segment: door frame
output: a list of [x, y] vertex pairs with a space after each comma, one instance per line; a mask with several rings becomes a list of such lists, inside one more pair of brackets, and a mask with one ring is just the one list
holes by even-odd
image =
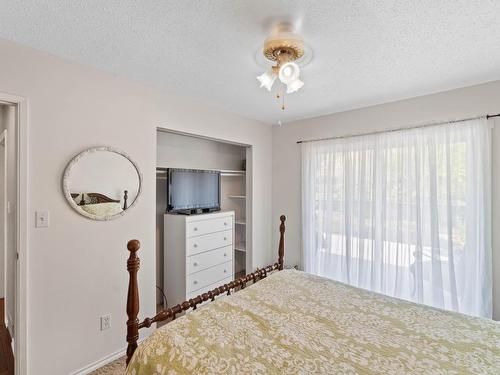
[[[7, 203], [8, 199], [7, 188], [7, 168], [8, 164], [7, 157], [7, 136], [8, 132], [5, 128], [0, 135], [0, 151], [2, 146], [4, 147], [3, 151], [4, 155], [3, 176], [0, 175], [0, 179], [3, 177], [3, 186], [4, 192], [3, 197], [0, 197], [1, 200], [3, 200], [3, 212], [0, 212], [0, 214], [3, 218], [3, 228], [0, 228], [0, 230], [3, 230], [3, 242], [0, 246], [2, 246], [3, 268], [3, 289], [4, 300], [7, 301], [7, 247], [8, 243], [7, 230]], [[7, 305], [4, 301], [4, 319], [5, 323], [7, 323], [8, 319], [7, 312]], [[6, 324], [7, 329], [8, 329], [8, 324]]]
[[28, 151], [29, 137], [29, 104], [27, 99], [21, 96], [0, 92], [0, 102], [16, 105], [17, 135], [16, 147], [17, 167], [17, 194], [16, 211], [17, 215], [16, 230], [16, 241], [18, 257], [16, 273], [15, 314], [14, 340], [15, 364], [15, 375], [24, 375], [28, 373], [28, 314], [27, 307], [28, 287], [27, 283], [28, 251], [29, 237], [28, 239], [29, 197], [28, 177], [29, 175], [29, 155]]

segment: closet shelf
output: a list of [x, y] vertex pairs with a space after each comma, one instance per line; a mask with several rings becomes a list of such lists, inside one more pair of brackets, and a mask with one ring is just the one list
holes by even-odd
[[[221, 174], [221, 176], [244, 176], [246, 175], [246, 171], [244, 170], [213, 170], [215, 171], [219, 171]], [[167, 174], [167, 169], [169, 168], [161, 167], [157, 167], [156, 169], [156, 173], [159, 174]]]
[[229, 195], [228, 198], [239, 199], [246, 199], [246, 196], [244, 195]]
[[220, 170], [221, 176], [230, 177], [237, 177], [246, 175], [246, 171], [242, 170]]
[[245, 220], [235, 220], [235, 224], [238, 225], [246, 225], [246, 224]]
[[242, 252], [246, 252], [246, 245], [244, 244], [236, 244], [235, 246], [235, 250], [238, 251]]

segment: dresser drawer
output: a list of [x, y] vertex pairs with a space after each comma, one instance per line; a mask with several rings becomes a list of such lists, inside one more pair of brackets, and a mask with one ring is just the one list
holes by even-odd
[[189, 256], [218, 248], [227, 246], [232, 244], [232, 229], [227, 231], [213, 233], [202, 236], [188, 238], [186, 242], [187, 248], [187, 256]]
[[216, 288], [232, 281], [233, 279], [232, 277], [228, 277], [228, 278], [221, 280], [194, 291], [187, 294], [186, 299], [188, 300], [202, 294], [212, 290]]
[[191, 222], [187, 223], [186, 234], [189, 237], [202, 235], [210, 233], [218, 232], [222, 231], [231, 230], [233, 223], [233, 215], [228, 215], [228, 216], [196, 221]]
[[187, 273], [188, 275], [211, 267], [232, 260], [232, 256], [233, 250], [232, 246], [228, 246], [213, 250], [190, 256], [187, 259]]
[[219, 281], [232, 276], [233, 269], [232, 268], [232, 261], [230, 261], [204, 270], [187, 276], [186, 290], [188, 294], [189, 293], [208, 286]]

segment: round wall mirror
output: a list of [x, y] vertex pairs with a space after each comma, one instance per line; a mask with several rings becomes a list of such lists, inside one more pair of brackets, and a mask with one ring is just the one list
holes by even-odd
[[70, 205], [80, 214], [88, 218], [96, 220], [110, 220], [127, 213], [136, 202], [141, 192], [142, 182], [142, 175], [136, 163], [125, 153], [109, 147], [95, 147], [82, 152], [74, 157], [67, 166], [63, 178], [63, 188], [64, 194]]

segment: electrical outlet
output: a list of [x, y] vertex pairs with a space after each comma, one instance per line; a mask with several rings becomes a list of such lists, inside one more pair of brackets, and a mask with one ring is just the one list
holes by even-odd
[[101, 326], [101, 331], [106, 330], [111, 328], [111, 314], [106, 314], [108, 315], [101, 316], [100, 320]]

